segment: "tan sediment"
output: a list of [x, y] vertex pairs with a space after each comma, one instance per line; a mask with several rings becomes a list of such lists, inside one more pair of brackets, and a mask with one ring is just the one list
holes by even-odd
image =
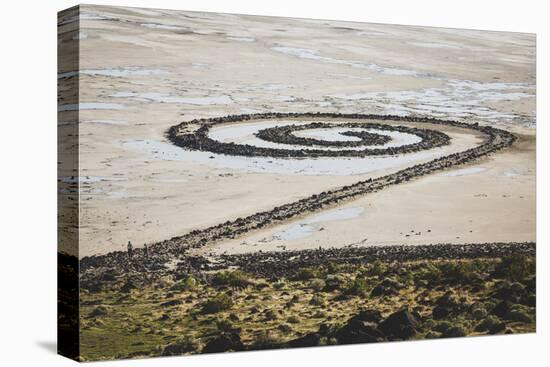
[[[81, 256], [124, 250], [127, 240], [131, 239], [136, 246], [161, 240], [269, 208], [330, 188], [355, 182], [359, 177], [289, 175], [240, 172], [204, 164], [156, 159], [142, 151], [130, 149], [120, 142], [136, 139], [163, 141], [166, 130], [178, 121], [240, 113], [250, 109], [261, 111], [328, 111], [385, 113], [384, 109], [374, 99], [350, 100], [333, 97], [338, 94], [348, 95], [373, 92], [421, 92], [431, 88], [444, 88], [448, 80], [455, 78], [484, 83], [534, 83], [534, 37], [525, 34], [470, 31], [364, 24], [353, 25], [360, 31], [373, 33], [358, 35], [354, 31], [337, 28], [343, 22], [262, 18], [261, 23], [254, 17], [177, 12], [167, 15], [151, 11], [146, 15], [124, 8], [116, 9], [97, 6], [84, 6], [86, 12], [120, 18], [125, 21], [82, 20], [81, 25], [88, 38], [81, 40], [82, 69], [121, 68], [130, 67], [164, 70], [167, 74], [138, 75], [123, 77], [81, 75], [81, 102], [117, 103], [126, 106], [121, 110], [81, 110], [81, 162], [83, 175], [113, 177], [123, 176], [126, 180], [98, 182], [83, 187], [81, 209]], [[348, 65], [310, 60], [272, 51], [278, 45], [309, 48], [318, 51], [321, 56], [342, 60], [357, 60], [389, 67], [432, 73], [440, 78], [389, 75]], [[176, 97], [202, 97], [228, 95], [233, 99], [233, 104], [197, 105], [155, 102], [129, 97], [111, 97], [122, 91], [137, 93], [160, 93]], [[518, 100], [480, 103], [502, 114], [517, 114], [529, 119], [534, 119], [533, 90], [530, 97]], [[160, 23], [180, 26], [196, 33], [143, 27], [139, 23]], [[238, 34], [247, 32], [256, 42], [242, 42], [226, 39], [226, 34], [238, 30]], [[411, 44], [418, 41], [419, 34], [425, 43], [448, 44], [459, 48], [433, 48]], [[386, 102], [411, 108], [411, 102], [393, 101], [392, 97]], [[475, 115], [462, 119], [468, 122], [480, 121], [484, 117]], [[524, 191], [534, 190], [532, 182], [522, 182]], [[295, 99], [291, 102], [276, 99], [288, 94]], [[415, 104], [425, 102], [428, 107], [431, 101], [418, 97]], [[448, 177], [457, 183], [469, 177]], [[431, 116], [436, 112], [427, 108], [422, 115]], [[119, 122], [120, 126], [93, 121]], [[459, 215], [451, 211], [442, 213], [448, 216]], [[514, 129], [509, 120], [503, 127]], [[404, 186], [422, 185], [414, 181]], [[376, 172], [363, 178], [386, 173]], [[445, 117], [454, 118], [452, 110]]]
[[[367, 246], [372, 245], [392, 245], [442, 243], [455, 243], [512, 242], [535, 241], [536, 234], [535, 207], [535, 140], [533, 135], [522, 135], [513, 147], [468, 165], [458, 167], [417, 180], [400, 184], [347, 203], [343, 207], [360, 207], [365, 210], [356, 218], [318, 223], [309, 236], [293, 240], [277, 240], [274, 236], [294, 226], [307, 222], [307, 216], [236, 239], [205, 247], [196, 252], [203, 254], [242, 253], [261, 250], [268, 251], [311, 249], [321, 247], [343, 247], [351, 245]], [[465, 174], [447, 177], [446, 173], [455, 174], [462, 170]], [[468, 172], [469, 168], [478, 168], [483, 170]]]

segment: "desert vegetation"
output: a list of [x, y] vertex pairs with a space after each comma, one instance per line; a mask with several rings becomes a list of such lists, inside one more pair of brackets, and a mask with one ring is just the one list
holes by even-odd
[[357, 343], [486, 335], [536, 331], [535, 257], [526, 253], [492, 258], [442, 260], [392, 261], [373, 261], [361, 264], [340, 264], [329, 262], [321, 266], [297, 268], [291, 277], [263, 277], [237, 270], [223, 270], [205, 274], [167, 274], [153, 280], [145, 281], [123, 293], [114, 289], [136, 283], [130, 273], [116, 278], [104, 289], [81, 289], [81, 359], [86, 360], [187, 354]]

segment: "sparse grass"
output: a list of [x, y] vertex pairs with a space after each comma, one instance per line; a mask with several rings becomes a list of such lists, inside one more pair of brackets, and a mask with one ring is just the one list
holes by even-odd
[[[251, 349], [280, 347], [289, 341], [320, 330], [321, 325], [332, 332], [342, 327], [348, 319], [365, 309], [379, 310], [384, 318], [405, 306], [422, 315], [421, 328], [413, 339], [448, 337], [513, 332], [535, 331], [534, 284], [534, 258], [497, 259], [453, 261], [419, 261], [407, 263], [373, 263], [366, 265], [326, 266], [321, 269], [301, 268], [296, 278], [272, 280], [260, 278], [238, 271], [217, 272], [206, 282], [182, 274], [176, 282], [142, 284], [123, 278], [115, 281], [121, 282], [98, 292], [82, 292], [81, 297], [81, 346], [83, 359], [105, 359], [160, 355], [164, 352], [178, 354], [199, 353], [204, 345], [216, 335], [238, 332], [244, 345]], [[456, 310], [442, 319], [434, 320], [431, 314], [439, 301]], [[509, 296], [510, 307], [505, 317], [495, 316], [493, 309]], [[334, 344], [338, 342], [331, 336], [323, 336], [321, 344]], [[384, 291], [379, 297], [371, 294], [377, 286], [382, 286]], [[131, 283], [127, 293], [119, 292], [120, 286]], [[173, 306], [159, 306], [168, 301], [176, 301]]]

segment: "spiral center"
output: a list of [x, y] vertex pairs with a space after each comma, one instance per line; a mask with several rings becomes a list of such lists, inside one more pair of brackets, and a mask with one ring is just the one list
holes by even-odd
[[[395, 124], [395, 122], [403, 122], [404, 118], [383, 116], [355, 115], [340, 115], [339, 121], [306, 121], [319, 114], [274, 114], [229, 116], [221, 118], [195, 120], [178, 125], [170, 130], [170, 138], [176, 144], [184, 148], [233, 156], [282, 158], [360, 157], [405, 154], [447, 145], [450, 141], [450, 137], [439, 131]], [[251, 120], [260, 120], [257, 124], [243, 123]], [[281, 117], [289, 117], [292, 121], [280, 121]], [[378, 122], [389, 119], [391, 123]], [[330, 120], [327, 116], [322, 115], [324, 120]]]

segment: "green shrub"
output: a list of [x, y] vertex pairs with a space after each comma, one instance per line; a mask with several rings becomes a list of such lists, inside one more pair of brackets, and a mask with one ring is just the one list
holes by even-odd
[[433, 328], [433, 330], [437, 332], [444, 333], [454, 325], [451, 322], [447, 321], [439, 321]]
[[278, 314], [275, 310], [270, 310], [272, 309], [268, 310], [267, 310], [264, 312], [265, 320], [270, 321], [272, 321], [278, 319], [279, 315]]
[[429, 331], [425, 336], [426, 339], [436, 339], [441, 337], [441, 333], [433, 331]]
[[197, 281], [193, 276], [189, 275], [185, 275], [182, 279], [179, 280], [170, 287], [170, 290], [175, 291], [184, 291], [191, 290], [196, 288], [198, 282]]
[[324, 281], [321, 279], [316, 278], [311, 280], [309, 286], [314, 290], [318, 292], [324, 289], [326, 285], [325, 281]]
[[368, 292], [368, 285], [366, 279], [360, 277], [356, 277], [353, 281], [349, 283], [344, 291], [344, 294], [356, 296], [365, 296]]
[[482, 279], [481, 278], [478, 272], [479, 268], [477, 263], [470, 261], [466, 262], [462, 261], [458, 261], [456, 262], [447, 262], [440, 264], [439, 268], [442, 274], [446, 281], [452, 284], [459, 284], [477, 282]]
[[274, 283], [273, 284], [273, 288], [277, 290], [280, 290], [286, 288], [287, 284], [285, 280], [281, 280]]
[[238, 270], [234, 271], [225, 271], [219, 272], [214, 275], [212, 279], [212, 284], [216, 286], [226, 286], [238, 288], [245, 288], [251, 284], [251, 282], [248, 275], [241, 271]]
[[337, 274], [341, 269], [341, 265], [338, 264], [334, 262], [328, 262], [325, 266], [326, 272], [329, 274]]
[[430, 330], [434, 328], [437, 324], [438, 323], [434, 320], [430, 318], [431, 319], [427, 319], [424, 323], [424, 327], [427, 329], [431, 329]]
[[90, 318], [99, 317], [106, 315], [108, 313], [108, 309], [104, 306], [100, 305], [96, 307], [89, 313], [88, 317]]
[[277, 329], [282, 332], [286, 334], [288, 334], [292, 332], [293, 330], [291, 326], [292, 325], [286, 324], [288, 323], [285, 323], [278, 325]]
[[449, 328], [443, 333], [443, 337], [447, 337], [451, 338], [458, 337], [463, 337], [468, 335], [468, 331], [464, 326], [460, 325], [456, 325]]
[[387, 268], [387, 266], [382, 262], [378, 260], [375, 260], [375, 261], [368, 265], [366, 270], [366, 274], [369, 276], [381, 276], [386, 272]]
[[399, 290], [405, 287], [402, 283], [393, 278], [387, 277], [381, 281], [373, 288], [371, 292], [371, 296], [377, 297], [382, 296], [389, 296], [398, 294]]
[[486, 331], [492, 328], [498, 324], [500, 323], [500, 321], [497, 317], [493, 315], [489, 315], [478, 324], [476, 325], [475, 330], [476, 331], [481, 332]]
[[292, 315], [287, 318], [287, 322], [291, 324], [297, 324], [301, 322], [301, 321], [299, 317], [295, 315]]
[[316, 269], [312, 268], [301, 268], [299, 269], [298, 269], [296, 274], [295, 279], [303, 281], [312, 279], [318, 277], [318, 272]]
[[230, 320], [226, 319], [217, 319], [215, 322], [218, 330], [224, 332], [228, 332], [234, 330], [234, 326], [232, 322]]
[[120, 290], [123, 293], [131, 293], [132, 290], [136, 288], [137, 288], [133, 281], [131, 279], [127, 279], [125, 283], [122, 286]]
[[255, 284], [255, 289], [259, 290], [263, 290], [270, 287], [269, 283], [268, 283], [265, 281], [260, 281]]
[[261, 332], [255, 338], [253, 345], [253, 349], [257, 349], [272, 348], [277, 346], [281, 344], [282, 342], [281, 338], [278, 333], [273, 330], [265, 330]]
[[425, 282], [429, 285], [438, 284], [441, 280], [442, 276], [442, 272], [439, 267], [430, 262], [423, 263], [414, 273], [413, 276], [415, 283]]
[[526, 278], [530, 276], [535, 274], [536, 270], [536, 265], [534, 260], [525, 255], [512, 255], [503, 257], [500, 263], [496, 266], [495, 270], [494, 275], [501, 278], [505, 278], [515, 282], [521, 282]]
[[194, 353], [198, 353], [202, 350], [203, 346], [199, 340], [195, 339], [187, 338], [183, 338], [173, 343], [169, 344], [162, 348], [160, 352], [162, 356], [175, 356], [185, 354]]
[[510, 312], [508, 313], [507, 318], [513, 321], [515, 321], [527, 323], [531, 323], [534, 321], [532, 316], [531, 315], [530, 308], [526, 306], [518, 304], [514, 304], [511, 308]]
[[316, 295], [313, 295], [309, 303], [311, 305], [315, 306], [319, 306], [324, 305], [325, 301], [324, 297], [323, 297], [318, 294], [314, 294]]
[[477, 307], [472, 310], [472, 315], [475, 320], [480, 320], [484, 319], [487, 315], [487, 312], [485, 308], [481, 307]]
[[533, 318], [528, 314], [522, 311], [510, 311], [508, 315], [508, 318], [513, 321], [516, 321], [526, 323], [531, 323], [533, 322]]
[[224, 293], [222, 293], [209, 300], [203, 303], [201, 310], [202, 314], [209, 314], [216, 313], [230, 309], [233, 305], [233, 301], [229, 296]]
[[294, 304], [298, 303], [300, 301], [300, 297], [298, 295], [294, 295], [290, 300], [289, 303]]
[[325, 318], [327, 317], [327, 313], [323, 311], [319, 310], [320, 311], [316, 311], [312, 316], [314, 318]]
[[324, 292], [331, 292], [341, 288], [344, 283], [345, 283], [345, 279], [341, 276], [331, 274], [326, 277], [325, 281], [325, 285], [323, 289]]

